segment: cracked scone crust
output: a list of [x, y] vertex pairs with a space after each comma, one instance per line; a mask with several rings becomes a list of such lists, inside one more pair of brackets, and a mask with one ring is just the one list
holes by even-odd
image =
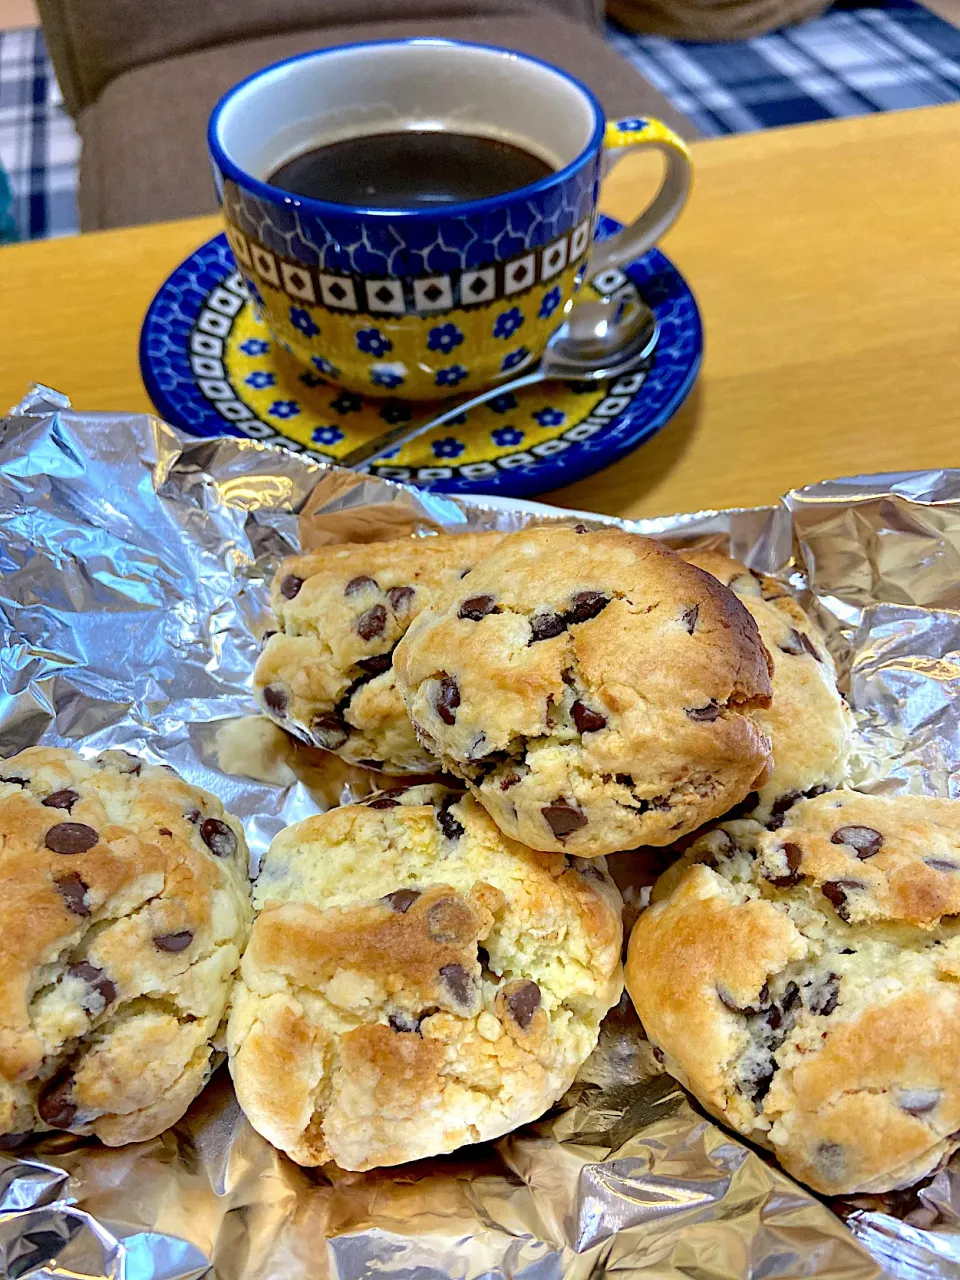
[[540, 1116], [565, 1090], [597, 1043], [600, 1020], [622, 993], [620, 897], [601, 863], [570, 863], [565, 856], [532, 852], [505, 839], [475, 800], [437, 785], [381, 793], [364, 804], [338, 808], [281, 831], [267, 853], [254, 893], [257, 916], [234, 992], [228, 1026], [230, 1067], [239, 1101], [255, 1129], [303, 1166], [334, 1162], [353, 1171], [398, 1164], [496, 1137]]
[[788, 1172], [823, 1194], [877, 1192], [912, 1185], [956, 1149], [960, 1118], [960, 802], [922, 797], [873, 797], [840, 790], [799, 802], [784, 815], [783, 826], [772, 832], [747, 819], [725, 823], [700, 839], [655, 885], [652, 904], [639, 918], [629, 941], [626, 984], [648, 1036], [663, 1054], [666, 1067], [717, 1116], [748, 1137], [770, 1148]]
[[437, 762], [417, 740], [396, 687], [390, 655], [414, 618], [440, 593], [460, 580], [461, 576], [502, 539], [497, 533], [467, 533], [393, 541], [333, 546], [318, 553], [290, 558], [280, 565], [272, 586], [272, 605], [278, 630], [269, 634], [254, 673], [254, 693], [263, 712], [301, 740], [333, 751], [348, 761], [398, 774], [434, 771]]
[[96, 1136], [109, 1145], [146, 1140], [177, 1121], [203, 1086], [210, 1071], [213, 1046], [250, 925], [248, 856], [241, 826], [212, 795], [181, 780], [175, 773], [115, 750], [88, 762], [69, 749], [33, 748], [0, 762], [0, 1146], [34, 1132], [57, 1128]]
[[753, 619], [731, 591], [657, 542], [617, 530], [591, 532], [556, 527], [512, 534], [442, 600], [419, 615], [394, 653], [398, 686], [422, 740], [450, 771], [463, 778], [506, 834], [532, 847], [593, 856], [646, 844], [666, 844], [725, 812], [750, 792], [767, 765], [769, 744], [752, 713], [770, 701], [769, 663]]
[[773, 662], [771, 706], [757, 711], [756, 721], [772, 741], [773, 769], [766, 781], [738, 808], [761, 821], [777, 820], [799, 798], [836, 788], [845, 778], [852, 742], [853, 718], [837, 689], [835, 665], [818, 629], [783, 586], [774, 579], [751, 570], [727, 556], [715, 551], [683, 551], [684, 559], [706, 571], [734, 591], [756, 621], [762, 639]]

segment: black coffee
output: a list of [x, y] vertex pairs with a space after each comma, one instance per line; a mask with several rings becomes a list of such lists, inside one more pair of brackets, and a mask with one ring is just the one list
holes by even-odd
[[476, 200], [505, 193], [542, 179], [554, 171], [547, 162], [517, 146], [496, 139], [438, 131], [403, 131], [341, 140], [310, 149], [280, 166], [267, 181], [295, 195], [345, 204], [379, 208], [418, 208]]

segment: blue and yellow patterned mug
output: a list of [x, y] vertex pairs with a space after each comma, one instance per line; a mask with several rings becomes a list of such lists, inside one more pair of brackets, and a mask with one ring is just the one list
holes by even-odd
[[[513, 375], [538, 358], [587, 272], [595, 279], [644, 253], [678, 216], [690, 184], [690, 160], [685, 143], [658, 120], [634, 119], [608, 125], [592, 92], [570, 75], [532, 57], [488, 46], [439, 39], [411, 39], [341, 46], [295, 57], [259, 72], [230, 90], [215, 108], [209, 126], [209, 145], [230, 244], [251, 293], [281, 345], [307, 367], [355, 392], [427, 400], [478, 389]], [[285, 162], [310, 148], [346, 137], [435, 128], [507, 140], [549, 163], [554, 172], [527, 186], [488, 198], [424, 209], [371, 209], [292, 195], [266, 181]], [[617, 236], [591, 248], [606, 147], [621, 152], [640, 147], [656, 147], [666, 160], [663, 184], [649, 207]]]

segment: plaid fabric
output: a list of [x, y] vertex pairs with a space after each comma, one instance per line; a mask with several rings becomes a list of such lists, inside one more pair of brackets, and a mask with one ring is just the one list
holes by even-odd
[[734, 43], [695, 43], [633, 33], [608, 22], [608, 37], [617, 49], [708, 136], [948, 102], [960, 99], [960, 31], [911, 0], [896, 0], [882, 8], [835, 9], [809, 22], [746, 41]]
[[[695, 43], [633, 33], [611, 22], [606, 26], [610, 42], [708, 136], [960, 100], [960, 31], [911, 0], [894, 0], [883, 7], [853, 9], [838, 7], [806, 23], [751, 40], [734, 43]], [[64, 109], [40, 30], [0, 32], [0, 166], [7, 171], [13, 194], [13, 218], [21, 238], [65, 235], [77, 230], [76, 191], [79, 139]]]
[[6, 171], [13, 197], [13, 220], [21, 239], [66, 235], [77, 230], [76, 185], [80, 143], [72, 122], [62, 106], [62, 100], [47, 54], [42, 31], [36, 30], [0, 31], [0, 165]]

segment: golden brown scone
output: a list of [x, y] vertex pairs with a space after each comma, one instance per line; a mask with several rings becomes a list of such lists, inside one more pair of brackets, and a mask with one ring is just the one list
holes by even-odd
[[594, 856], [647, 844], [666, 844], [727, 811], [750, 791], [768, 764], [769, 743], [753, 714], [769, 703], [771, 690], [767, 657], [753, 619], [733, 593], [659, 543], [618, 530], [579, 533], [573, 528], [539, 528], [510, 535], [461, 582], [416, 618], [393, 656], [398, 685], [421, 739], [450, 771], [462, 777], [504, 832], [532, 847]]
[[110, 1146], [151, 1138], [179, 1119], [202, 1087], [212, 1067], [214, 1045], [250, 923], [248, 854], [241, 826], [210, 793], [184, 783], [171, 769], [147, 764], [122, 751], [109, 751], [89, 762], [70, 750], [34, 747], [0, 763], [0, 1146], [46, 1128], [95, 1135]]
[[786, 1170], [824, 1195], [875, 1192], [908, 1186], [938, 1166], [957, 1146], [960, 1118], [960, 802], [922, 797], [875, 797], [839, 790], [797, 803], [773, 832], [748, 819], [725, 823], [703, 836], [656, 882], [652, 905], [638, 918], [629, 943], [626, 984], [648, 1035], [662, 1053], [666, 1066], [713, 1114], [774, 1152]]
[[417, 741], [396, 688], [391, 663], [392, 650], [413, 619], [441, 592], [451, 586], [502, 538], [498, 533], [468, 533], [332, 546], [317, 553], [290, 558], [279, 566], [271, 592], [277, 630], [269, 634], [254, 674], [254, 694], [265, 713], [300, 739], [337, 753], [348, 761], [398, 774], [431, 772], [437, 763]]
[[562, 855], [536, 853], [507, 840], [473, 799], [436, 785], [394, 790], [291, 826], [277, 836], [265, 858], [253, 896], [260, 909], [242, 965], [227, 1026], [230, 1067], [240, 1104], [256, 1129], [302, 1165], [334, 1162], [353, 1171], [398, 1164], [499, 1136], [542, 1114], [567, 1088], [597, 1042], [600, 1020], [622, 993], [620, 897], [601, 863], [571, 863]]
[[852, 742], [853, 718], [837, 689], [835, 664], [817, 628], [785, 588], [774, 579], [751, 570], [718, 551], [683, 551], [684, 559], [706, 571], [733, 590], [753, 616], [773, 663], [771, 706], [757, 711], [756, 720], [772, 742], [773, 770], [764, 782], [738, 809], [766, 823], [779, 821], [783, 813], [799, 799], [836, 787], [844, 780]]

